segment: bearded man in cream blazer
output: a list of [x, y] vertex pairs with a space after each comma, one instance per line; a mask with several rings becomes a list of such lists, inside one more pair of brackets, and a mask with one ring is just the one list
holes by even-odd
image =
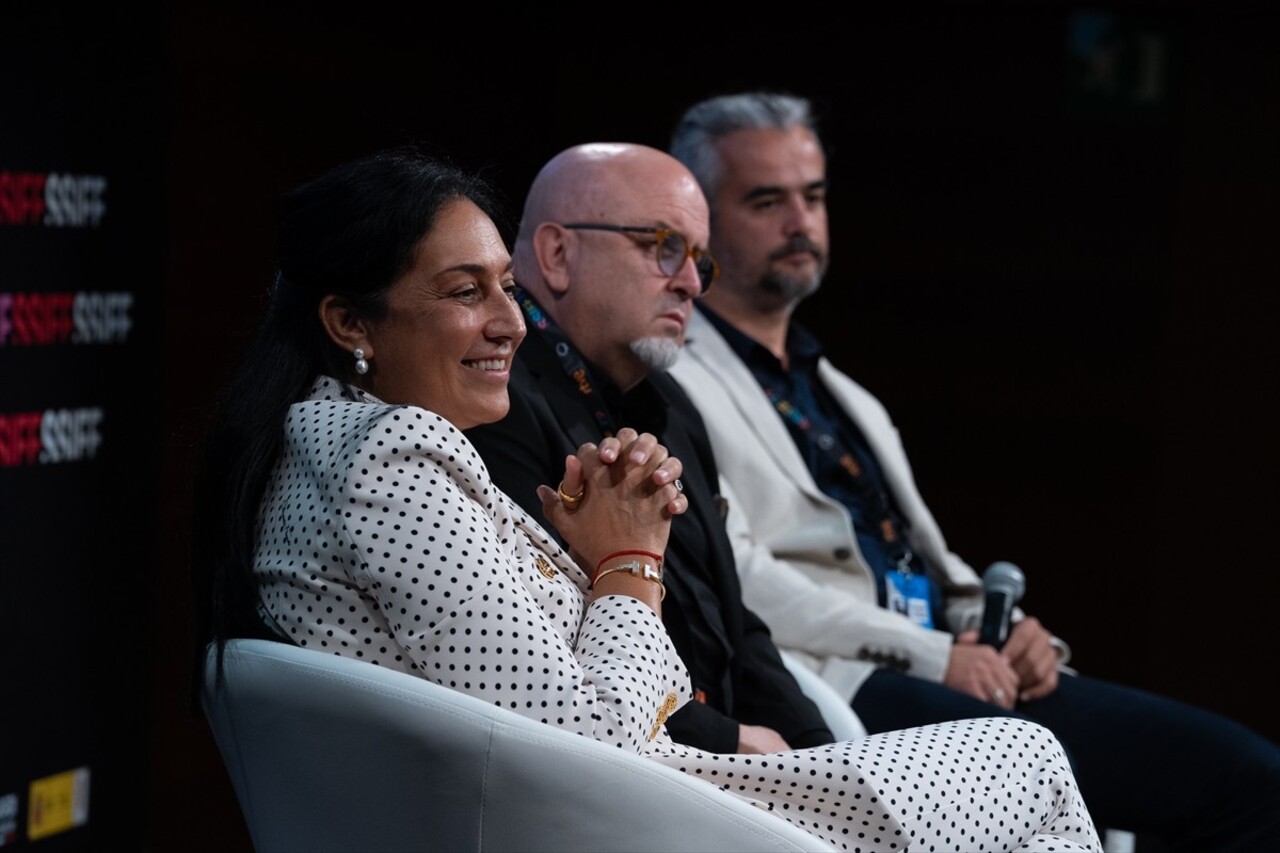
[[669, 151], [695, 174], [711, 207], [710, 251], [721, 267], [716, 284], [700, 299], [673, 373], [700, 411], [711, 437], [745, 602], [767, 623], [778, 645], [802, 659], [844, 694], [869, 732], [995, 713], [1034, 719], [1055, 732], [1070, 753], [1086, 800], [1099, 825], [1149, 835], [1171, 850], [1280, 850], [1280, 747], [1230, 719], [1164, 697], [1080, 675], [1067, 667], [1068, 648], [1033, 617], [1016, 609], [1003, 648], [978, 642], [983, 602], [981, 579], [948, 545], [917, 489], [898, 431], [881, 403], [823, 356], [822, 344], [792, 318], [795, 307], [818, 288], [828, 265], [826, 157], [808, 100], [777, 93], [759, 92], [713, 97], [689, 108], [677, 124]]

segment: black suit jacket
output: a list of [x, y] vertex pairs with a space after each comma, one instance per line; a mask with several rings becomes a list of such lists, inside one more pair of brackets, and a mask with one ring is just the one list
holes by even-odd
[[[721, 513], [717, 470], [700, 414], [678, 385], [666, 373], [654, 374], [625, 395], [610, 387], [598, 369], [591, 377], [610, 402], [615, 424], [653, 433], [683, 464], [682, 481], [690, 510], [674, 518], [663, 570], [668, 593], [663, 604], [664, 622], [676, 648], [690, 670], [693, 686], [702, 701], [688, 703], [666, 722], [674, 740], [712, 752], [736, 753], [739, 723], [771, 726], [794, 748], [816, 746], [834, 740], [815, 704], [806, 697], [784, 664], [765, 624], [743, 605], [739, 579]], [[496, 484], [554, 533], [544, 516], [535, 489], [540, 483], [555, 487], [563, 473], [563, 459], [585, 441], [598, 442], [604, 435], [587, 398], [564, 370], [549, 341], [533, 325], [516, 356], [510, 387], [511, 410], [502, 421], [468, 430]]]

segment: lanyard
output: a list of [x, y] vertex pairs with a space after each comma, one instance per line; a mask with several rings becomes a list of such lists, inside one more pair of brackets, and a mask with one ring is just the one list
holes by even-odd
[[550, 338], [563, 370], [587, 401], [599, 426], [605, 437], [615, 436], [616, 428], [613, 419], [609, 414], [607, 405], [593, 382], [590, 372], [584, 359], [565, 334], [541, 308], [525, 290], [521, 289], [517, 291], [517, 301], [532, 325]]
[[859, 462], [855, 455], [838, 436], [822, 430], [798, 408], [773, 387], [765, 386], [764, 391], [771, 403], [786, 421], [799, 429], [814, 446], [846, 476], [861, 500], [868, 519], [878, 531], [891, 559], [904, 574], [910, 574], [913, 555], [907, 546], [889, 509], [887, 496]]

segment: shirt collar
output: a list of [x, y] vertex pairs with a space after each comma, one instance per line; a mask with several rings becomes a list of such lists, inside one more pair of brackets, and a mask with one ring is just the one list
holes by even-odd
[[[780, 373], [784, 372], [780, 361], [765, 347], [719, 316], [702, 302], [695, 302], [695, 306], [721, 334], [734, 352], [750, 367], [768, 369]], [[786, 340], [786, 349], [791, 371], [812, 372], [823, 355], [821, 341], [793, 318], [789, 322]]]

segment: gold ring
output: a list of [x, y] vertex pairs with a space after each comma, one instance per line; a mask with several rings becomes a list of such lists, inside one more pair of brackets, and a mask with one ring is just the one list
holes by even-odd
[[567, 495], [563, 489], [563, 481], [557, 486], [557, 494], [560, 500], [568, 507], [574, 507], [583, 500], [585, 493], [585, 487], [576, 495]]

